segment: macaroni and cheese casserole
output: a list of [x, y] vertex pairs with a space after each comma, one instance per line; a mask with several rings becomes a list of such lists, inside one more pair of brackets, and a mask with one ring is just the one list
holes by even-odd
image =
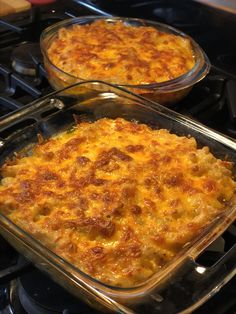
[[[154, 27], [146, 26], [132, 26], [120, 21], [111, 23], [103, 20], [97, 20], [91, 24], [83, 25], [75, 25], [66, 28], [62, 28], [58, 31], [58, 35], [52, 42], [47, 51], [48, 57], [52, 64], [66, 73], [85, 80], [104, 80], [111, 83], [123, 85], [132, 85], [149, 84], [167, 81], [178, 77], [192, 69], [195, 63], [193, 51], [190, 41], [188, 38], [160, 31]], [[147, 92], [142, 89], [142, 93]]]
[[69, 131], [57, 135], [36, 145], [30, 155], [24, 156], [20, 154], [5, 163], [1, 168], [2, 182], [0, 189], [0, 209], [9, 219], [32, 235], [57, 254], [93, 277], [109, 285], [128, 287], [139, 284], [161, 269], [182, 249], [185, 244], [192, 240], [218, 216], [224, 212], [227, 203], [232, 197], [236, 186], [231, 173], [232, 163], [218, 159], [211, 154], [208, 147], [198, 148], [195, 139], [171, 134], [166, 129], [154, 130], [146, 125], [127, 121], [121, 118], [113, 119], [104, 118], [93, 122], [81, 122]]

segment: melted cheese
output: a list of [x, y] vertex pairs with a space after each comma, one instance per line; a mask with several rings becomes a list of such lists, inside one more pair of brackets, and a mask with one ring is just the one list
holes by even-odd
[[2, 168], [3, 179], [0, 188], [0, 209], [9, 218], [59, 255], [86, 273], [107, 284], [124, 287], [133, 286], [140, 283], [155, 273], [175, 256], [187, 242], [191, 241], [217, 216], [225, 210], [225, 203], [230, 200], [234, 193], [235, 183], [232, 178], [231, 163], [217, 159], [210, 153], [208, 148], [197, 149], [196, 141], [192, 138], [180, 137], [170, 133], [166, 130], [153, 130], [145, 125], [118, 119], [102, 119], [93, 123], [83, 122], [79, 124], [70, 132], [62, 133], [36, 146], [31, 156], [20, 157], [5, 163]]
[[178, 77], [192, 69], [195, 63], [193, 52], [189, 39], [169, 33], [162, 32], [152, 27], [142, 26], [137, 27], [126, 25], [122, 22], [110, 23], [100, 20], [88, 25], [75, 25], [69, 28], [63, 28], [59, 30], [58, 36], [52, 43], [47, 52], [51, 62], [60, 69], [67, 73], [79, 78], [88, 80], [93, 79], [98, 79], [117, 84], [129, 84], [133, 85], [146, 84], [167, 81]]

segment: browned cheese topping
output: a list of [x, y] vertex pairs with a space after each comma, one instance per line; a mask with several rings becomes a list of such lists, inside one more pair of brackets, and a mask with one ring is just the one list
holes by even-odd
[[87, 25], [75, 25], [69, 28], [63, 28], [59, 30], [58, 36], [52, 43], [47, 52], [50, 60], [57, 67], [65, 72], [82, 79], [98, 79], [107, 81], [111, 83], [136, 85], [141, 84], [148, 84], [166, 81], [176, 78], [192, 69], [195, 63], [193, 52], [189, 39], [179, 36], [162, 32], [152, 27], [143, 26], [137, 27], [126, 25], [122, 22], [110, 23], [99, 20]]
[[2, 167], [2, 184], [0, 188], [0, 210], [18, 225], [38, 239], [57, 254], [70, 262], [86, 273], [103, 282], [112, 285], [126, 287], [138, 284], [157, 272], [177, 254], [185, 244], [193, 239], [217, 216], [225, 211], [225, 204], [232, 198], [236, 185], [232, 178], [232, 163], [215, 158], [206, 147], [198, 149], [194, 139], [170, 134], [166, 129], [154, 130], [143, 124], [127, 121], [119, 118], [114, 120], [110, 119], [102, 119], [92, 123], [82, 121], [70, 132], [62, 133], [40, 144], [36, 145], [31, 156], [19, 157], [6, 162]]

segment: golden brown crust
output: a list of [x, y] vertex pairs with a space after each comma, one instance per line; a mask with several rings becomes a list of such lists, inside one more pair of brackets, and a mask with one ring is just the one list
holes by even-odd
[[187, 72], [194, 66], [195, 62], [192, 48], [189, 39], [179, 36], [162, 32], [152, 27], [143, 26], [137, 27], [126, 25], [121, 22], [109, 23], [105, 21], [99, 20], [89, 25], [75, 25], [69, 28], [63, 28], [59, 30], [58, 38], [56, 38], [47, 51], [50, 61], [60, 69], [76, 77], [83, 79], [98, 79], [107, 81], [116, 84], [128, 84], [132, 85], [149, 84], [166, 81], [176, 78]]
[[71, 132], [64, 133], [37, 145], [31, 157], [20, 157], [5, 163], [2, 167], [3, 180], [0, 189], [0, 208], [3, 213], [54, 251], [88, 274], [108, 284], [125, 287], [136, 285], [149, 277], [173, 258], [185, 244], [195, 238], [214, 218], [225, 210], [225, 203], [230, 200], [234, 192], [235, 184], [232, 178], [231, 163], [217, 159], [210, 153], [208, 148], [197, 149], [194, 138], [179, 137], [170, 133], [166, 130], [152, 130], [148, 126], [119, 119], [102, 119], [92, 123], [82, 122]]

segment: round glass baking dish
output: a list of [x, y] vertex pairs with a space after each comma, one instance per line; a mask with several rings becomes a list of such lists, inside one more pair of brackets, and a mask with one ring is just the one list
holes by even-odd
[[[201, 48], [192, 38], [180, 31], [174, 28], [164, 24], [142, 19], [131, 18], [111, 17], [90, 16], [86, 16], [62, 21], [51, 26], [44, 30], [40, 39], [40, 44], [43, 55], [45, 68], [47, 72], [50, 84], [57, 90], [73, 84], [87, 80], [82, 77], [78, 77], [64, 71], [53, 64], [49, 58], [48, 53], [48, 49], [51, 45], [58, 35], [58, 31], [62, 28], [69, 28], [75, 25], [83, 25], [90, 24], [97, 20], [103, 20], [109, 23], [115, 23], [119, 21], [129, 25], [137, 27], [142, 26], [151, 26], [163, 32], [180, 36], [189, 39], [192, 47], [195, 60], [195, 64], [192, 69], [182, 75], [170, 80], [158, 83], [139, 85], [125, 85], [117, 84], [117, 82], [109, 81], [109, 83], [120, 86], [140, 95], [158, 102], [165, 105], [176, 103], [186, 96], [191, 89], [193, 85], [200, 81], [208, 74], [210, 67], [209, 59]], [[90, 77], [89, 79], [95, 80], [97, 77]], [[101, 90], [99, 86], [96, 87]]]

